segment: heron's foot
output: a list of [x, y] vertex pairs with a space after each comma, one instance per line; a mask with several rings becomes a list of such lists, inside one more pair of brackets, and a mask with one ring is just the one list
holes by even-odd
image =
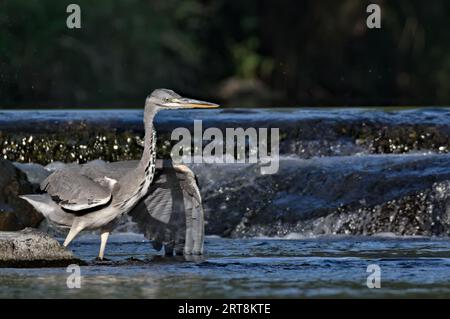
[[193, 249], [191, 253], [191, 255], [198, 255], [196, 256], [200, 255], [203, 255], [203, 251], [199, 249]]
[[187, 255], [183, 256], [185, 261], [199, 263], [205, 262], [204, 261], [207, 259], [202, 255]]
[[94, 261], [97, 262], [110, 262], [111, 260], [104, 257], [103, 258], [99, 257], [96, 257]]

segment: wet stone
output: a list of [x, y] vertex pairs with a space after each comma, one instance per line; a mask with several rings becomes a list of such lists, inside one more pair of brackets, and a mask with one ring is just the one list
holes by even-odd
[[36, 191], [37, 187], [32, 185], [27, 179], [26, 174], [21, 171], [8, 161], [0, 159], [0, 231], [4, 230], [9, 231], [19, 230], [28, 227], [37, 227], [44, 217], [41, 214], [34, 210], [34, 208], [25, 201], [19, 198], [18, 195], [33, 193]]
[[294, 233], [304, 236], [343, 234], [350, 235], [371, 235], [386, 232], [402, 235], [450, 235], [450, 155], [367, 156], [351, 157], [317, 158], [313, 160], [281, 159], [279, 173], [272, 175], [259, 175], [257, 165], [194, 165], [193, 169], [198, 177], [204, 203], [207, 223], [206, 233], [235, 238], [261, 236], [271, 236], [284, 237]]
[[69, 251], [60, 245], [59, 242], [48, 235], [31, 229], [26, 229], [18, 232], [0, 232], [0, 267], [26, 268], [43, 267], [63, 267], [73, 264], [84, 265], [85, 263], [77, 258]]

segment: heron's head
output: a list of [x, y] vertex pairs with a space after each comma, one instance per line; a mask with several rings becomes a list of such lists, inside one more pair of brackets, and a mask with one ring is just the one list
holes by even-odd
[[171, 90], [165, 89], [156, 89], [147, 97], [146, 102], [146, 106], [151, 106], [156, 107], [160, 109], [172, 109], [195, 108], [215, 108], [219, 106], [219, 105], [213, 103], [192, 99], [183, 97]]

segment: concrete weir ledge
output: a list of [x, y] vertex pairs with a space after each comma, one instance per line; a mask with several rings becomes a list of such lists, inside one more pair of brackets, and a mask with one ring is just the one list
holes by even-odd
[[65, 249], [58, 241], [46, 234], [29, 228], [15, 232], [0, 232], [0, 267], [21, 268], [56, 267], [65, 267], [71, 264], [85, 265], [85, 263], [74, 256], [73, 253]]

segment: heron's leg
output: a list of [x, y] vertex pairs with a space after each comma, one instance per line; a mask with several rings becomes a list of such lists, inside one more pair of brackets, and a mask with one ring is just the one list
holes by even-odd
[[192, 254], [192, 250], [194, 245], [193, 232], [192, 228], [193, 224], [192, 214], [192, 210], [191, 208], [187, 208], [185, 209], [186, 213], [186, 227], [185, 238], [184, 255], [188, 255]]
[[164, 250], [164, 255], [167, 256], [173, 256], [174, 248], [174, 243], [167, 243], [166, 245], [165, 243]]
[[67, 247], [70, 243], [84, 228], [84, 226], [80, 223], [76, 221], [74, 221], [70, 230], [63, 244], [64, 247]]
[[204, 233], [204, 221], [203, 210], [201, 204], [199, 204], [199, 205], [193, 208], [192, 211], [193, 234], [192, 234], [194, 245], [193, 244], [192, 254], [196, 255], [200, 255], [203, 253]]
[[110, 232], [108, 231], [103, 231], [101, 234], [101, 243], [99, 252], [98, 259], [103, 260], [104, 258], [104, 253], [106, 245]]
[[185, 247], [184, 251], [186, 255], [195, 254], [203, 254], [204, 234], [204, 215], [201, 203], [201, 195], [199, 191], [195, 175], [186, 165], [173, 165], [176, 171], [183, 174], [191, 187], [190, 188], [196, 192], [196, 195], [188, 194], [183, 191], [183, 195], [185, 207], [186, 221]]
[[184, 249], [185, 240], [181, 240], [183, 241], [180, 241], [176, 243], [175, 242], [175, 246], [174, 251], [176, 256], [180, 256], [183, 255]]

